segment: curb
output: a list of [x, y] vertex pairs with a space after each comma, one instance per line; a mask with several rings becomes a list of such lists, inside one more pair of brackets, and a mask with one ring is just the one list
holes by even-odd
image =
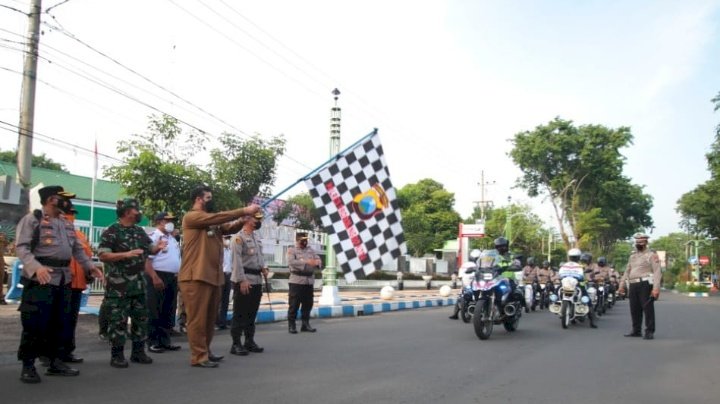
[[[427, 298], [429, 299], [404, 301], [369, 303], [347, 304], [332, 306], [328, 306], [314, 307], [311, 312], [311, 318], [351, 317], [355, 317], [371, 315], [377, 313], [432, 307], [446, 306], [455, 304], [455, 298]], [[287, 320], [287, 309], [283, 310], [266, 310], [260, 309], [257, 314], [256, 323], [267, 323], [278, 322]], [[98, 315], [99, 307], [81, 307], [81, 313]]]

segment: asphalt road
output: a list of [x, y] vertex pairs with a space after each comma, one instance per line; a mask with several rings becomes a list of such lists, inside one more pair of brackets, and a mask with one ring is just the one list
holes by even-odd
[[213, 347], [216, 354], [226, 354], [221, 367], [216, 369], [190, 368], [186, 341], [179, 339], [183, 351], [152, 355], [156, 362], [151, 365], [131, 364], [129, 369], [110, 368], [108, 348], [89, 332], [82, 333], [79, 353], [86, 358], [79, 377], [69, 378], [44, 376], [41, 384], [27, 386], [18, 381], [20, 365], [5, 351], [0, 358], [0, 397], [3, 403], [71, 403], [86, 402], [119, 403], [138, 402], [207, 403], [530, 403], [716, 403], [720, 394], [720, 347], [719, 343], [720, 298], [696, 299], [665, 293], [656, 305], [658, 328], [655, 341], [622, 337], [630, 329], [627, 302], [621, 302], [600, 320], [598, 330], [579, 324], [563, 330], [557, 317], [547, 312], [524, 314], [517, 332], [509, 333], [497, 326], [489, 341], [478, 341], [470, 325], [447, 319], [449, 307], [392, 312], [363, 317], [316, 320], [317, 334], [288, 335], [285, 322], [258, 326], [256, 339], [267, 351], [246, 357], [229, 356], [230, 334], [225, 331], [216, 336]]

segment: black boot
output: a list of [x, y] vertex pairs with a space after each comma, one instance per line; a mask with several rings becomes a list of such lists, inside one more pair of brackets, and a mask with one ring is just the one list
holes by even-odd
[[302, 320], [301, 332], [309, 332], [313, 333], [317, 331], [316, 329], [311, 327], [309, 323], [309, 320]]
[[56, 358], [51, 360], [51, 362], [45, 373], [46, 375], [55, 376], [78, 376], [80, 372], [76, 369], [70, 367], [60, 360], [61, 359]]
[[124, 355], [124, 346], [113, 346], [111, 349], [111, 357], [110, 366], [117, 368], [127, 368], [129, 365]]
[[133, 341], [132, 346], [132, 353], [130, 359], [131, 362], [143, 364], [150, 364], [154, 361], [150, 357], [146, 355], [145, 348], [145, 343], [142, 341]]
[[[453, 313], [450, 317], [449, 315], [449, 319], [453, 319], [455, 320], [459, 319], [459, 317], [458, 315], [460, 310], [459, 303], [456, 303], [454, 306]], [[457, 298], [460, 299], [464, 297], [462, 297]]]
[[23, 365], [20, 380], [24, 383], [33, 384], [40, 383], [41, 379], [36, 370], [34, 364], [34, 360], [23, 360]]
[[254, 325], [249, 327], [249, 328], [245, 330], [245, 342], [244, 347], [247, 351], [255, 353], [260, 353], [264, 351], [263, 347], [258, 346], [254, 340], [255, 329]]
[[295, 320], [288, 320], [288, 330], [290, 334], [297, 334], [296, 324]]
[[[234, 355], [245, 356], [249, 355], [249, 351], [243, 346], [240, 335], [239, 337], [235, 338], [233, 336], [233, 344], [231, 348], [230, 353]], [[240, 334], [241, 336], [242, 334], [242, 329]]]

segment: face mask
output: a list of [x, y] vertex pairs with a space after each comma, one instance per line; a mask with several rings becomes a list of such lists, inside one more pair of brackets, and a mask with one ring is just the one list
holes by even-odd
[[259, 230], [261, 228], [262, 224], [262, 222], [258, 221], [257, 221], [254, 226], [255, 230]]
[[301, 241], [300, 244], [300, 245], [302, 248], [306, 248], [308, 243], [306, 240], [305, 241]]
[[205, 210], [207, 213], [211, 213], [215, 211], [215, 205], [213, 200], [208, 200], [210, 201], [205, 201], [204, 208], [205, 206]]
[[225, 247], [228, 247], [230, 245], [230, 241], [229, 239], [225, 239], [224, 241], [223, 239], [223, 243]]
[[174, 223], [170, 222], [171, 223], [166, 223], [164, 227], [165, 227], [165, 232], [170, 233], [171, 233], [174, 231], [175, 227], [174, 228]]
[[644, 250], [646, 246], [643, 244], [636, 244], [635, 246], [638, 251], [640, 251]]
[[142, 213], [137, 213], [134, 219], [136, 224], [141, 222], [143, 217]]

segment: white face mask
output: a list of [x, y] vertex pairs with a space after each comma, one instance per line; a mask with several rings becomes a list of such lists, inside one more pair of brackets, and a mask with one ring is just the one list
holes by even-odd
[[175, 227], [174, 228], [174, 223], [170, 222], [171, 223], [166, 223], [164, 227], [165, 227], [165, 231], [168, 233], [172, 233], [174, 231]]
[[223, 243], [225, 247], [229, 247], [230, 243], [230, 240], [229, 239], [225, 239], [224, 238]]

